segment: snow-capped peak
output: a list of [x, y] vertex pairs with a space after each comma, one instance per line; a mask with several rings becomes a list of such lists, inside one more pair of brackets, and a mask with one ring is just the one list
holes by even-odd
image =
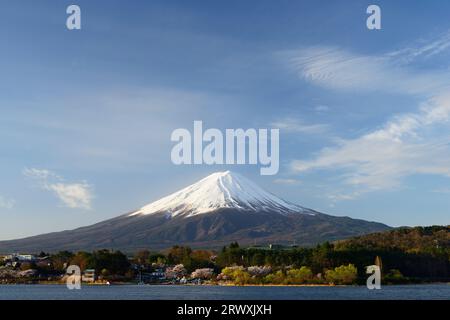
[[239, 174], [229, 171], [223, 172], [216, 172], [189, 186], [181, 190], [145, 206], [130, 215], [145, 215], [157, 213], [166, 213], [169, 217], [182, 216], [192, 216], [206, 213], [223, 208], [231, 208], [248, 211], [274, 211], [281, 214], [294, 213], [292, 212], [314, 214], [314, 211], [299, 206], [286, 201], [264, 190], [248, 179]]

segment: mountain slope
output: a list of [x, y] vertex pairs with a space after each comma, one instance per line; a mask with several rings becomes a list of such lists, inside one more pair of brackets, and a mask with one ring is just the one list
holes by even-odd
[[338, 241], [335, 246], [340, 249], [358, 248], [371, 249], [380, 249], [391, 250], [395, 249], [412, 252], [429, 252], [441, 250], [450, 250], [450, 225], [445, 226], [411, 227], [403, 227], [388, 231], [389, 232], [376, 233], [360, 236], [345, 240]]
[[89, 226], [67, 231], [46, 234], [23, 239], [0, 242], [0, 252], [27, 252], [69, 250], [90, 250], [104, 248], [111, 248], [132, 251], [143, 248], [160, 249], [178, 244], [189, 245], [193, 247], [216, 248], [234, 241], [244, 244], [269, 243], [311, 245], [327, 240], [336, 240], [389, 229], [387, 225], [344, 217], [337, 217], [324, 214], [290, 203], [263, 190], [253, 183], [240, 175], [226, 171], [213, 174], [200, 181], [169, 196], [145, 206], [136, 211]]

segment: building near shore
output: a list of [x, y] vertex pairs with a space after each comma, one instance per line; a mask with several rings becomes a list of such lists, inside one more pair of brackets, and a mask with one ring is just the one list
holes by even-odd
[[86, 269], [83, 273], [82, 277], [82, 281], [87, 282], [95, 282], [96, 278], [96, 276], [95, 269]]
[[31, 254], [25, 254], [14, 253], [7, 255], [3, 256], [3, 261], [16, 261], [25, 262], [23, 261], [32, 262], [37, 261], [37, 257]]

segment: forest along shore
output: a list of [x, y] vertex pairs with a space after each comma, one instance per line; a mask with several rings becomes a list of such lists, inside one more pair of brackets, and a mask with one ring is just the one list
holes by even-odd
[[65, 283], [67, 279], [67, 267], [74, 264], [81, 269], [83, 282], [91, 284], [115, 284], [138, 283], [142, 284], [227, 285], [319, 285], [324, 286], [365, 284], [367, 278], [366, 267], [375, 264], [381, 268], [383, 284], [432, 283], [443, 283], [450, 282], [450, 226], [435, 226], [430, 227], [403, 228], [353, 238], [332, 243], [327, 242], [312, 248], [278, 245], [242, 247], [236, 242], [224, 247], [220, 251], [208, 250], [195, 250], [185, 246], [176, 246], [164, 251], [142, 250], [132, 254], [125, 254], [120, 251], [100, 250], [89, 252], [81, 251], [76, 253], [65, 251], [52, 254], [41, 252], [37, 254], [7, 254], [0, 258], [0, 284], [30, 284], [37, 283], [44, 284]]

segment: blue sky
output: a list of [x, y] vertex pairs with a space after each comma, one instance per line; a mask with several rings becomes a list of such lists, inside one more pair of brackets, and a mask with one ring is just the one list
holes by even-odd
[[[448, 224], [450, 203], [450, 62], [450, 4], [439, 1], [376, 1], [382, 11], [382, 30], [369, 31], [366, 27], [368, 1], [74, 1], [3, 1], [0, 23], [0, 147], [0, 239], [7, 239], [78, 227], [128, 212], [191, 183], [214, 171], [231, 169], [244, 174], [270, 191], [296, 203], [327, 213], [383, 222], [393, 226]], [[260, 176], [258, 166], [174, 166], [170, 159], [170, 133], [177, 128], [192, 128], [194, 120], [202, 120], [206, 128], [280, 128], [280, 170], [277, 176]], [[68, 31], [65, 26], [66, 6], [77, 3], [82, 10], [82, 31]]]

